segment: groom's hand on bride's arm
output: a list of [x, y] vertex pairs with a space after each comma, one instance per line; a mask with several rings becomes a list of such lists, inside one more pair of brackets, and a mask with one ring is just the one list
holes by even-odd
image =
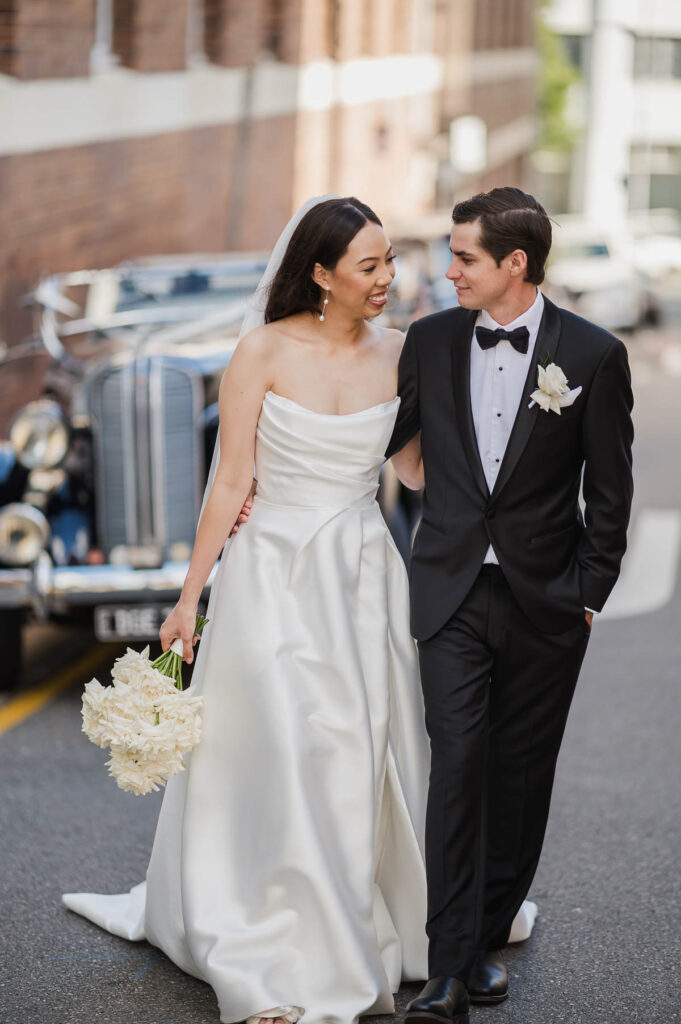
[[421, 447], [421, 431], [402, 448], [392, 456], [391, 461], [399, 479], [403, 485], [412, 490], [421, 490], [425, 483]]
[[252, 508], [254, 495], [255, 495], [257, 487], [257, 481], [254, 477], [249, 494], [244, 503], [230, 534], [232, 536], [237, 533], [241, 525], [247, 522]]

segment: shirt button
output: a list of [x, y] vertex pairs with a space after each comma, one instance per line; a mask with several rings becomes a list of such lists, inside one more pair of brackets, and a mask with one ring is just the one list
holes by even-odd
[[500, 461], [500, 459], [499, 458], [495, 458], [495, 463], [499, 463]]
[[502, 415], [503, 414], [499, 411], [497, 411], [496, 415], [498, 416], [496, 417], [501, 417]]
[[503, 371], [503, 367], [499, 367], [498, 369], [500, 373], [501, 372]]

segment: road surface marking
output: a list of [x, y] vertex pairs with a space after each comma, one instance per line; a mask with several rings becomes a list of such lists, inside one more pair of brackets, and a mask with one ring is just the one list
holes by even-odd
[[674, 509], [644, 509], [639, 513], [630, 541], [629, 549], [625, 557], [620, 578], [599, 619], [618, 619], [646, 614], [658, 610], [668, 604], [674, 595], [679, 557], [681, 550], [681, 511]]
[[59, 694], [72, 686], [79, 676], [87, 674], [104, 660], [104, 652], [98, 644], [89, 650], [80, 658], [55, 675], [49, 682], [16, 697], [0, 708], [0, 735], [18, 725], [27, 718], [36, 713]]

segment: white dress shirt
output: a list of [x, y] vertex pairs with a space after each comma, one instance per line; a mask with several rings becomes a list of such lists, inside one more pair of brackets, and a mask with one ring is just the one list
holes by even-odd
[[[470, 386], [472, 412], [479, 452], [489, 491], [493, 489], [518, 411], [523, 389], [532, 358], [544, 307], [542, 292], [538, 291], [533, 304], [522, 314], [508, 324], [500, 325], [484, 309], [478, 316], [476, 324], [492, 330], [502, 327], [509, 331], [525, 325], [529, 332], [528, 352], [524, 354], [514, 349], [508, 340], [503, 339], [493, 348], [482, 350], [474, 333], [471, 343]], [[485, 563], [499, 564], [491, 544], [484, 559]]]

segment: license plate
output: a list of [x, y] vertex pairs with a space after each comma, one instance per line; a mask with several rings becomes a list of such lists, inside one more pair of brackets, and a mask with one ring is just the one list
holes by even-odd
[[[97, 639], [101, 641], [134, 640], [158, 640], [158, 632], [161, 625], [173, 608], [174, 604], [129, 605], [97, 605], [94, 610], [94, 628]], [[205, 607], [199, 604], [198, 612], [205, 615]]]

